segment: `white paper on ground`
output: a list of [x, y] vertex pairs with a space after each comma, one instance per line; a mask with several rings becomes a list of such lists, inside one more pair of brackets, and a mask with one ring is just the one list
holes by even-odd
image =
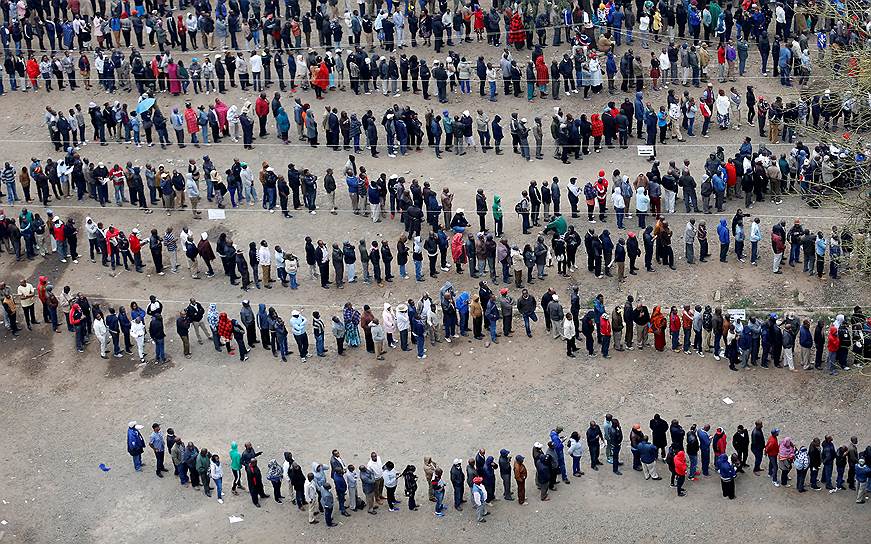
[[734, 403], [734, 402], [731, 398], [727, 397], [726, 397], [722, 399], [725, 404], [730, 405]]
[[208, 219], [212, 220], [225, 219], [225, 210], [221, 209], [208, 209]]

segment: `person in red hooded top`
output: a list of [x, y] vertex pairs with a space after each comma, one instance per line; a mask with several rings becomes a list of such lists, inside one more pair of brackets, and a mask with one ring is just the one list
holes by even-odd
[[606, 203], [608, 195], [608, 189], [609, 183], [605, 175], [604, 170], [600, 170], [598, 178], [595, 184], [596, 196], [598, 204], [600, 221], [605, 222], [606, 220], [606, 212], [607, 210]]
[[[594, 149], [597, 154], [601, 151], [601, 143], [604, 132], [604, 125], [599, 114], [591, 114], [591, 134], [594, 139]], [[604, 176], [604, 171], [600, 171], [600, 177]]]
[[828, 366], [831, 376], [836, 374], [835, 364], [837, 359], [837, 355], [840, 345], [839, 330], [844, 321], [844, 316], [839, 314], [829, 328], [826, 342], [826, 346], [828, 353], [827, 358]]
[[317, 60], [318, 65], [312, 67], [312, 85], [315, 90], [317, 100], [323, 100], [323, 94], [327, 89], [329, 82], [329, 71], [326, 65], [322, 59], [319, 56]]
[[728, 441], [727, 437], [724, 431], [721, 427], [718, 427], [712, 439], [712, 447], [714, 454], [715, 459], [721, 455], [726, 453]]
[[[466, 262], [465, 245], [462, 232], [456, 232], [451, 239], [451, 251], [452, 259], [456, 266], [456, 273], [463, 273], [462, 264]], [[419, 237], [415, 239], [415, 244], [419, 243]]]
[[544, 99], [547, 95], [547, 86], [550, 79], [549, 69], [544, 60], [543, 56], [539, 56], [535, 61], [536, 79], [536, 84], [539, 89], [540, 97]]
[[671, 446], [678, 450], [674, 457], [674, 461], [675, 473], [677, 477], [676, 480], [677, 496], [682, 497], [687, 494], [683, 489], [683, 485], [685, 481], [687, 472], [687, 458], [685, 452], [680, 444], [674, 444]]
[[39, 66], [37, 62], [33, 56], [29, 56], [31, 57], [26, 61], [25, 66], [26, 73], [31, 84], [31, 88], [39, 90], [38, 82], [38, 78], [40, 73]]
[[267, 135], [266, 124], [270, 110], [269, 102], [267, 101], [265, 92], [261, 92], [255, 102], [255, 113], [258, 118], [259, 124], [259, 137], [264, 137]]

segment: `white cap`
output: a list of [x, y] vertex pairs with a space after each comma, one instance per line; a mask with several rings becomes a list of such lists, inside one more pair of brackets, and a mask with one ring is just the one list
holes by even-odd
[[552, 299], [554, 302], [558, 302], [559, 300], [559, 299], [558, 295], [554, 294], [552, 298]]
[[456, 465], [460, 465], [462, 464], [462, 460], [458, 458], [456, 458], [453, 460], [453, 464]]
[[543, 448], [543, 445], [539, 442], [535, 442], [533, 446], [535, 448]]

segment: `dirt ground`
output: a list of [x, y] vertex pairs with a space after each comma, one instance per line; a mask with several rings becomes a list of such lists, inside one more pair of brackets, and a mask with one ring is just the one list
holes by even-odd
[[[254, 509], [246, 496], [227, 496], [223, 506], [152, 472], [154, 457], [146, 453], [146, 471], [136, 475], [124, 447], [126, 421], [157, 422], [227, 460], [229, 441], [252, 441], [265, 462], [290, 450], [305, 469], [313, 459], [325, 463], [336, 447], [348, 463], [362, 463], [373, 449], [400, 467], [431, 455], [445, 469], [454, 457], [467, 458], [480, 446], [495, 454], [503, 447], [530, 457], [532, 442], [545, 440], [553, 425], [580, 431], [609, 411], [622, 421], [626, 434], [634, 422], [646, 423], [656, 411], [665, 418], [724, 427], [728, 433], [759, 418], [804, 446], [814, 437], [832, 433], [838, 446], [855, 433], [867, 445], [869, 380], [853, 371], [832, 377], [820, 372], [791, 373], [778, 369], [731, 373], [723, 361], [646, 350], [619, 354], [610, 360], [565, 359], [564, 344], [547, 338], [540, 323], [532, 340], [516, 336], [489, 347], [465, 340], [431, 347], [426, 361], [392, 352], [380, 363], [358, 349], [338, 360], [332, 348], [326, 358], [282, 364], [256, 349], [247, 364], [194, 343], [194, 358], [185, 360], [173, 329], [168, 326], [170, 364], [141, 366], [131, 359], [101, 360], [91, 345], [84, 356], [75, 353], [70, 335], [50, 335], [44, 327], [15, 339], [2, 331], [0, 422], [3, 432], [0, 503], [0, 537], [5, 542], [170, 542], [182, 538], [195, 542], [239, 542], [285, 535], [320, 541], [406, 541], [427, 533], [434, 541], [579, 540], [625, 541], [643, 534], [656, 539], [702, 539], [714, 535], [775, 541], [856, 542], [868, 510], [853, 503], [852, 493], [798, 495], [794, 489], [776, 489], [761, 476], [742, 475], [737, 482], [738, 500], [724, 505], [716, 478], [688, 485], [688, 498], [678, 500], [665, 482], [645, 482], [627, 466], [621, 479], [601, 469], [561, 487], [550, 503], [496, 504], [486, 526], [473, 525], [469, 511], [435, 520], [425, 499], [422, 511], [355, 515], [336, 529], [308, 525], [289, 503]], [[539, 298], [547, 285], [563, 294], [575, 283], [589, 299], [601, 291], [609, 308], [640, 292], [648, 304], [713, 303], [718, 290], [724, 307], [747, 307], [752, 311], [793, 308], [802, 316], [830, 315], [829, 309], [871, 302], [867, 285], [849, 275], [835, 283], [810, 279], [788, 268], [781, 277], [770, 274], [770, 248], [763, 242], [759, 268], [733, 261], [689, 266], [681, 261], [680, 238], [686, 215], [673, 217], [678, 270], [637, 275], [619, 287], [614, 279], [595, 280], [582, 269], [570, 280], [551, 277], [531, 288]], [[3, 255], [0, 278], [14, 285], [20, 277], [49, 276], [56, 285], [87, 293], [91, 301], [121, 305], [158, 293], [169, 316], [192, 296], [236, 315], [241, 298], [273, 305], [286, 317], [292, 307], [321, 311], [328, 319], [346, 301], [379, 307], [438, 290], [446, 279], [467, 290], [474, 285], [471, 278], [450, 272], [421, 286], [398, 279], [383, 289], [355, 284], [340, 292], [322, 290], [302, 273], [301, 289], [242, 292], [219, 277], [194, 282], [186, 275], [116, 274], [84, 259], [77, 265], [48, 261], [15, 263]], [[508, 240], [525, 241], [512, 207], [530, 179], [560, 178], [564, 189], [571, 175], [583, 181], [618, 167], [632, 176], [648, 166], [632, 149], [608, 150], [567, 166], [548, 158], [526, 164], [508, 150], [503, 157], [475, 152], [438, 161], [429, 151], [395, 159], [357, 156], [372, 176], [384, 171], [452, 187], [456, 206], [473, 210], [475, 189], [503, 195]], [[81, 228], [87, 215], [127, 230], [190, 226], [194, 232], [209, 231], [213, 242], [223, 230], [242, 243], [263, 238], [302, 255], [305, 235], [332, 241], [399, 237], [399, 221], [376, 224], [350, 214], [340, 179], [340, 215], [298, 213], [286, 220], [251, 206], [228, 211], [224, 221], [193, 221], [188, 213], [143, 215], [139, 210], [63, 202], [51, 207], [64, 218], [75, 217]], [[347, 155], [298, 144], [283, 146], [272, 138], [247, 152], [231, 142], [202, 149], [137, 149], [121, 144], [83, 147], [80, 154], [93, 160], [163, 163], [172, 169], [208, 153], [222, 170], [233, 156], [255, 165], [267, 160], [282, 172], [289, 161], [322, 175], [325, 168], [341, 169]], [[20, 167], [32, 156], [52, 156], [41, 121], [44, 105], [63, 107], [116, 98], [83, 89], [76, 92], [4, 95], [0, 127], [5, 159]], [[570, 112], [592, 112], [606, 97], [584, 103], [576, 94], [559, 102], [502, 98], [494, 105], [473, 96], [451, 99], [450, 112], [482, 108], [490, 114], [542, 116], [546, 129], [555, 103]], [[759, 141], [755, 127], [712, 133], [712, 138], [659, 147], [661, 164], [690, 157], [695, 175], [717, 144], [732, 152], [746, 134]], [[799, 218], [816, 231], [838, 222], [836, 209], [811, 210], [791, 196], [781, 205], [756, 205], [766, 233], [775, 220]], [[378, 113], [392, 103], [412, 104], [422, 116], [426, 106], [420, 96], [384, 97], [332, 93], [320, 104], [308, 94], [318, 115], [323, 104]], [[773, 96], [781, 91], [774, 80], [753, 79], [758, 95]], [[222, 98], [229, 104], [255, 98], [235, 90]], [[167, 110], [183, 101], [162, 94], [157, 100]], [[665, 103], [665, 92], [653, 93], [653, 104]], [[228, 516], [240, 514], [245, 522], [229, 525]], [[716, 216], [709, 216], [709, 236], [713, 236]], [[589, 226], [583, 219], [572, 221], [580, 230]], [[727, 203], [728, 218], [738, 202]]]

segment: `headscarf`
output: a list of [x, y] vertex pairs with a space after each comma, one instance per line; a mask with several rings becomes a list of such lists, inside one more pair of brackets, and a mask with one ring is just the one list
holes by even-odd
[[657, 330], [664, 328], [666, 323], [665, 318], [662, 313], [660, 306], [655, 306], [652, 313], [651, 317], [652, 329]]
[[778, 455], [778, 459], [786, 460], [794, 458], [795, 454], [795, 448], [790, 437], [785, 437], [780, 444]]

